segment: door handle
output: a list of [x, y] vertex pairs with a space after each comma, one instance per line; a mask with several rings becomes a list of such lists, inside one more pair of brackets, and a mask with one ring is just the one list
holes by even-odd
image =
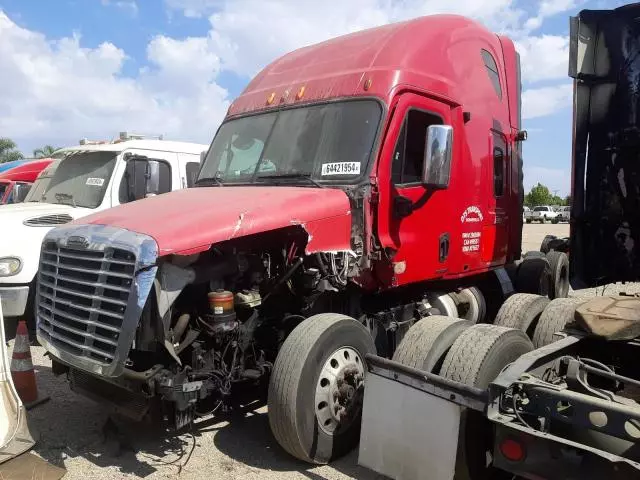
[[439, 262], [444, 263], [448, 257], [450, 241], [449, 240], [449, 233], [445, 233], [440, 236], [439, 241]]

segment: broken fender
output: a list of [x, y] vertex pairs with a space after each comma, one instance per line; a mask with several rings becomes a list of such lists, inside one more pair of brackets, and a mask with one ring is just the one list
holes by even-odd
[[26, 416], [26, 410], [19, 397], [13, 384], [10, 369], [10, 364], [6, 342], [2, 310], [0, 304], [0, 464], [29, 450], [35, 443], [29, 431]]

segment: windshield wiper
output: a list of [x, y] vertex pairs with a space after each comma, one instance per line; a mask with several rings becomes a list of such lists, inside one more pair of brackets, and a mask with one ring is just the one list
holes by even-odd
[[208, 182], [212, 182], [219, 186], [224, 186], [221, 177], [221, 172], [217, 172], [215, 176], [211, 177], [208, 177], [200, 178], [196, 180], [195, 185], [202, 183]]
[[281, 174], [260, 175], [255, 178], [258, 179], [301, 179], [306, 180], [316, 186], [320, 188], [326, 188], [326, 186], [321, 184], [312, 178], [311, 174], [299, 173], [285, 173]]
[[62, 202], [64, 200], [71, 200], [72, 204], [72, 205], [75, 209], [77, 207], [76, 203], [72, 194], [64, 193], [57, 193], [56, 192], [55, 197], [58, 202]]

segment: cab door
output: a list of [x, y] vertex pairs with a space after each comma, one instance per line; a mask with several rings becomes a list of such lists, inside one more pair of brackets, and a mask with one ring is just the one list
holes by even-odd
[[447, 188], [425, 186], [422, 181], [428, 126], [437, 125], [444, 126], [451, 125], [451, 107], [443, 102], [416, 94], [404, 94], [397, 103], [383, 149], [378, 172], [379, 183], [378, 236], [388, 261], [386, 266], [378, 269], [378, 274], [383, 282], [400, 285], [443, 276], [447, 270], [452, 238], [451, 226], [453, 218], [449, 214], [449, 197]]
[[483, 228], [483, 241], [482, 260], [488, 263], [501, 264], [505, 262], [508, 250], [510, 224], [509, 209], [510, 191], [507, 180], [511, 177], [508, 146], [508, 142], [504, 133], [497, 130], [491, 130], [491, 144], [492, 148], [489, 168], [490, 172], [489, 176], [492, 180], [492, 194], [488, 196], [487, 218]]

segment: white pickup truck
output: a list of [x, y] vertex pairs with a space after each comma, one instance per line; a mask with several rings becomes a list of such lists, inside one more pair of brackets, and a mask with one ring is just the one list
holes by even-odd
[[556, 211], [550, 206], [535, 206], [529, 214], [525, 216], [526, 223], [539, 222], [544, 223], [547, 221], [554, 223], [558, 223], [560, 213]]
[[58, 150], [52, 157], [58, 160], [51, 176], [43, 181], [43, 189], [34, 189], [24, 203], [0, 206], [0, 300], [9, 329], [17, 317], [26, 319], [32, 333], [36, 330], [33, 320], [33, 296], [42, 240], [47, 232], [53, 228], [89, 214], [143, 198], [191, 186], [200, 167], [201, 154], [209, 148], [203, 144], [141, 139], [129, 140], [128, 136], [121, 134], [121, 140], [79, 145]]

